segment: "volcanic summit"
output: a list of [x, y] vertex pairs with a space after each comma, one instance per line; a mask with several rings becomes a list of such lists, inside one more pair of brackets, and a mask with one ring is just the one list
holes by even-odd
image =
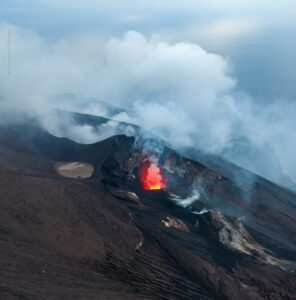
[[[93, 144], [80, 144], [68, 139], [54, 136], [41, 127], [37, 121], [20, 125], [9, 125], [0, 127], [0, 187], [1, 194], [0, 209], [0, 299], [15, 300], [19, 299], [34, 300], [48, 299], [52, 300], [157, 299], [177, 300], [204, 299], [295, 299], [296, 281], [295, 273], [296, 265], [296, 194], [255, 175], [253, 185], [243, 182], [249, 172], [225, 162], [225, 168], [211, 168], [200, 161], [189, 159], [165, 145], [161, 154], [143, 152], [136, 136], [117, 135]], [[81, 115], [85, 123], [101, 123], [102, 119]], [[243, 174], [239, 182], [229, 175], [230, 168]]]

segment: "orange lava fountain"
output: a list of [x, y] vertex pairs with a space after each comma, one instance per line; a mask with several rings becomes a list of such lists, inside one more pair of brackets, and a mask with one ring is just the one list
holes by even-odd
[[146, 190], [160, 190], [162, 189], [166, 186], [164, 178], [161, 170], [158, 164], [152, 163], [149, 160], [143, 167], [140, 174], [143, 187]]

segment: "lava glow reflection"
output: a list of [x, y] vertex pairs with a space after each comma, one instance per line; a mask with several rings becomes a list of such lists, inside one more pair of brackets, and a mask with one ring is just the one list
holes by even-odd
[[147, 190], [160, 190], [164, 188], [165, 186], [165, 181], [163, 177], [162, 171], [158, 165], [154, 163], [149, 162], [142, 168], [141, 175], [141, 181], [144, 189]]

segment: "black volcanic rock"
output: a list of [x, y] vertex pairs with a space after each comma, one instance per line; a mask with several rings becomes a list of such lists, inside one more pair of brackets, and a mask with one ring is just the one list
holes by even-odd
[[[295, 194], [261, 179], [253, 186], [247, 203], [243, 197], [245, 191], [233, 181], [199, 163], [180, 156], [170, 149], [166, 149], [160, 158], [160, 163], [171, 183], [164, 191], [144, 191], [137, 174], [143, 157], [141, 151], [134, 147], [135, 139], [122, 136], [115, 136], [101, 142], [89, 145], [81, 145], [67, 139], [57, 138], [35, 126], [0, 127], [0, 299], [28, 299], [32, 300], [49, 299], [59, 300], [76, 299], [181, 299], [295, 299], [296, 280], [294, 271], [295, 253]], [[203, 201], [208, 201], [211, 207], [216, 207], [217, 212], [198, 216], [170, 201], [170, 191], [185, 196], [193, 187], [199, 189]], [[96, 170], [91, 178], [83, 180], [62, 177], [55, 172], [54, 165], [56, 161], [75, 162], [84, 162], [92, 164]], [[228, 247], [233, 237], [242, 238], [246, 246], [252, 245], [266, 253], [286, 262], [284, 266], [276, 261], [271, 262], [251, 253], [244, 253]], [[141, 206], [129, 201], [122, 201], [112, 190], [138, 194]], [[169, 217], [183, 225], [184, 231], [164, 226], [163, 221]]]

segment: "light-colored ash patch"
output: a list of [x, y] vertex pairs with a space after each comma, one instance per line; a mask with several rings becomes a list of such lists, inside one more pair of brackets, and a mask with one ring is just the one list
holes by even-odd
[[81, 179], [85, 179], [89, 178], [93, 175], [94, 169], [93, 165], [87, 163], [79, 162], [59, 162], [55, 163], [55, 169], [58, 174], [64, 177], [71, 178]]

